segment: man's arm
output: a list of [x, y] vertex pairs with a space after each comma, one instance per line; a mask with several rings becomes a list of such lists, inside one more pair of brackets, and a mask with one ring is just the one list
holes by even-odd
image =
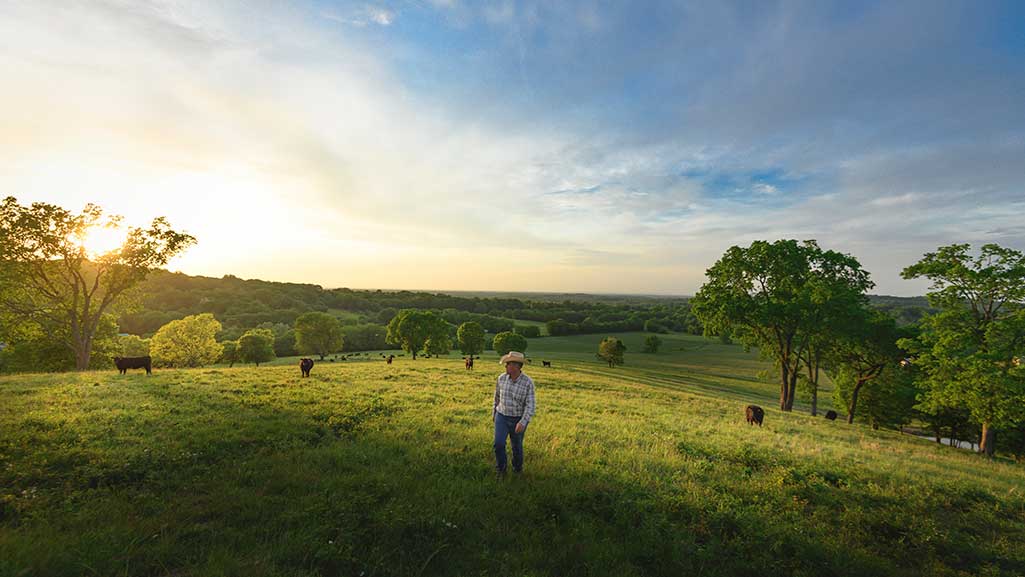
[[532, 379], [529, 384], [523, 415], [518, 423], [517, 429], [520, 429], [519, 425], [521, 425], [525, 428], [530, 421], [535, 411], [536, 406], [535, 393], [535, 389]]
[[497, 408], [500, 398], [500, 388], [501, 376], [496, 381], [493, 405], [493, 417], [497, 412]]

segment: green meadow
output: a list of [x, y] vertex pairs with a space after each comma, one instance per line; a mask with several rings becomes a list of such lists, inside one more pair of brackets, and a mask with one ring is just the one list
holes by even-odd
[[[132, 372], [125, 377], [112, 371], [0, 377], [0, 576], [12, 575], [309, 575], [1025, 575], [1025, 468], [905, 435], [811, 417], [803, 406], [789, 415], [774, 409], [778, 393], [765, 364], [740, 347], [692, 336], [666, 335], [660, 353], [640, 354], [644, 333], [624, 334], [627, 365], [612, 370], [594, 357], [600, 335], [530, 339], [528, 372], [537, 383], [538, 412], [527, 432], [525, 474], [499, 481], [492, 473], [491, 404], [498, 357], [487, 355], [467, 372], [460, 358], [398, 359], [389, 366], [373, 352], [356, 361], [318, 363], [307, 380], [288, 358], [266, 366]], [[764, 428], [744, 423], [744, 406], [752, 401], [766, 408]], [[819, 405], [829, 409], [828, 390]]]

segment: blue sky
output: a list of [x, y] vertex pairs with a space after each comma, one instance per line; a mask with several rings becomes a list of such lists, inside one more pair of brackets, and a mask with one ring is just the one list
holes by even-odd
[[71, 206], [94, 201], [139, 222], [161, 213], [199, 237], [200, 244], [174, 265], [187, 273], [243, 276], [359, 287], [666, 293], [693, 294], [707, 269], [729, 246], [758, 239], [815, 238], [824, 246], [853, 254], [872, 272], [879, 294], [922, 294], [924, 285], [899, 279], [899, 271], [929, 250], [953, 242], [992, 242], [1025, 250], [1025, 6], [1017, 2], [486, 2], [407, 0], [370, 2], [9, 2], [0, 7], [0, 65], [10, 72], [0, 85], [0, 189], [24, 200], [45, 200]]

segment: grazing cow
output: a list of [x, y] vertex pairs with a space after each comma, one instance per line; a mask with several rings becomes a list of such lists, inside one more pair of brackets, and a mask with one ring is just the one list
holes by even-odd
[[142, 357], [115, 357], [114, 362], [121, 375], [126, 373], [128, 369], [140, 368], [144, 368], [147, 374], [151, 374], [152, 370], [152, 360], [150, 356], [144, 356]]
[[756, 423], [761, 427], [763, 422], [764, 415], [764, 411], [761, 407], [754, 405], [748, 405], [746, 408], [746, 419], [750, 426]]
[[388, 355], [388, 356], [386, 359], [387, 364], [392, 364], [394, 357], [395, 359], [394, 355]]
[[309, 358], [302, 358], [299, 363], [300, 368], [302, 373], [302, 377], [310, 377], [310, 372], [314, 364], [313, 359]]
[[830, 410], [826, 412], [825, 417], [828, 420], [836, 420], [837, 416], [838, 416], [835, 410]]
[[550, 361], [544, 360], [542, 362], [543, 367], [550, 367], [552, 366]]
[[472, 370], [474, 366], [474, 360], [473, 356], [469, 356], [464, 359], [465, 368], [468, 370]]

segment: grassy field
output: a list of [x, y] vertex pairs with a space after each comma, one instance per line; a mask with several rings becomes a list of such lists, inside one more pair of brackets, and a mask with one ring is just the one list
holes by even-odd
[[[529, 373], [537, 381], [539, 413], [526, 434], [526, 474], [499, 482], [491, 475], [491, 395], [499, 367], [489, 355], [468, 373], [458, 358], [436, 359], [319, 363], [307, 380], [291, 365], [158, 371], [151, 376], [108, 372], [0, 377], [0, 575], [1025, 575], [1025, 468], [906, 436], [774, 410], [775, 386], [758, 375], [765, 366], [743, 350], [694, 337], [671, 336], [659, 355], [638, 354], [643, 334], [626, 334], [627, 366], [609, 370], [594, 358], [598, 336], [531, 339]], [[763, 429], [743, 423], [743, 406], [753, 400], [768, 409]]]

